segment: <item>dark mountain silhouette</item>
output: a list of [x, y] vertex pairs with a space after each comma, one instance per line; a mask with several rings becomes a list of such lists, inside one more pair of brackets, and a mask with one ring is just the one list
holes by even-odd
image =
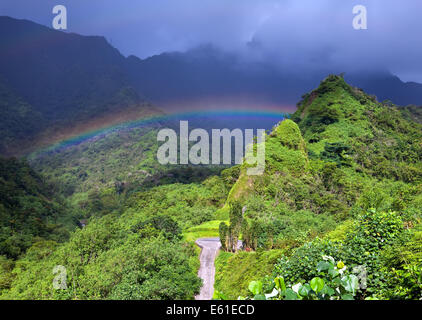
[[[22, 138], [22, 126], [28, 134], [27, 139], [42, 134], [46, 136], [62, 133], [63, 129], [109, 114], [118, 113], [137, 105], [142, 109], [146, 106], [132, 87], [125, 70], [125, 58], [102, 37], [81, 36], [76, 34], [60, 32], [26, 20], [19, 20], [8, 17], [0, 17], [0, 92], [2, 96], [1, 109], [3, 117], [0, 122], [1, 132], [7, 131], [7, 144], [0, 144], [0, 153], [7, 153], [12, 145]], [[20, 110], [26, 110], [25, 112], [17, 111], [19, 105]], [[34, 119], [34, 112], [38, 118]]]
[[23, 141], [29, 136], [35, 135], [39, 129], [40, 131], [40, 123], [43, 121], [40, 113], [35, 111], [34, 108], [12, 90], [7, 82], [0, 77], [0, 108], [1, 112], [0, 129], [0, 134], [1, 138], [0, 143], [0, 154], [13, 148], [17, 140]]
[[345, 79], [353, 85], [361, 88], [366, 92], [376, 95], [379, 101], [389, 100], [398, 105], [404, 106], [409, 105], [422, 105], [422, 84], [414, 82], [402, 82], [399, 77], [387, 72], [372, 73], [374, 72], [361, 75], [346, 74]]
[[[196, 107], [201, 108], [202, 103], [207, 108], [206, 102], [210, 100], [217, 102], [226, 101], [235, 105], [236, 102], [254, 104], [258, 108], [262, 105], [294, 106], [303, 93], [316, 87], [320, 79], [331, 73], [341, 73], [343, 70], [330, 70], [305, 74], [299, 70], [294, 74], [280, 70], [271, 63], [246, 62], [233, 54], [226, 53], [210, 45], [206, 45], [188, 51], [184, 53], [177, 52], [160, 54], [143, 60], [133, 56], [128, 57], [127, 62], [130, 78], [136, 89], [147, 97], [165, 108], [169, 108], [182, 102], [186, 104], [190, 101], [199, 102]], [[345, 79], [352, 84], [377, 97], [379, 101], [389, 100], [398, 105], [422, 105], [422, 84], [411, 82], [404, 83], [396, 76], [384, 70], [356, 74], [350, 73], [345, 73]]]
[[25, 99], [48, 117], [54, 119], [69, 115], [83, 108], [93, 108], [111, 99], [121, 91], [130, 85], [122, 66], [125, 59], [117, 50], [110, 46], [103, 37], [88, 37], [60, 32], [28, 21], [1, 17], [0, 22], [0, 72]]
[[[327, 74], [288, 73], [279, 69], [270, 62], [249, 62], [234, 54], [224, 52], [211, 45], [206, 45], [184, 52], [165, 53], [144, 59], [133, 56], [126, 58], [102, 37], [61, 32], [26, 20], [19, 20], [8, 17], [0, 17], [0, 88], [2, 117], [0, 121], [0, 133], [6, 138], [0, 146], [0, 153], [4, 153], [17, 141], [27, 136], [29, 140], [61, 133], [67, 128], [100, 118], [102, 124], [114, 118], [115, 113], [124, 114], [128, 107], [150, 108], [145, 101], [150, 101], [166, 111], [172, 111], [177, 107], [205, 111], [211, 108], [251, 108], [279, 107], [281, 111], [293, 111], [302, 94], [316, 87], [322, 77], [329, 73], [342, 71], [327, 70]], [[387, 99], [398, 105], [422, 105], [422, 85], [417, 83], [404, 83], [397, 77], [384, 71], [367, 74], [346, 74], [345, 79], [354, 85], [377, 97], [381, 101]]]
[[210, 45], [206, 45], [188, 51], [184, 53], [177, 52], [165, 53], [142, 60], [134, 56], [128, 57], [127, 62], [129, 75], [138, 92], [142, 92], [146, 97], [166, 108], [170, 108], [181, 103], [198, 102], [197, 108], [208, 108], [204, 102], [210, 101], [219, 102], [255, 104], [257, 108], [262, 104], [294, 106], [299, 97], [307, 90], [311, 89], [315, 84], [306, 83], [302, 77], [292, 77], [292, 75], [279, 73], [271, 64], [257, 63], [245, 63], [233, 54], [226, 53]]

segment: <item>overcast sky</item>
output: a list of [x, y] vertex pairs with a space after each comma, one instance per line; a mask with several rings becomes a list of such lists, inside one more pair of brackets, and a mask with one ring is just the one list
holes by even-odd
[[[332, 68], [346, 71], [372, 68], [388, 70], [400, 76], [401, 80], [422, 82], [422, 1], [418, 0], [215, 0], [46, 0], [39, 1], [26, 0], [0, 0], [0, 14], [27, 19], [50, 26], [53, 18], [52, 9], [57, 4], [64, 4], [68, 10], [68, 31], [88, 35], [102, 35], [126, 56], [132, 54], [143, 58], [166, 51], [183, 51], [204, 43], [212, 43], [224, 49], [238, 52], [248, 59], [261, 59], [272, 62], [279, 67], [293, 70], [304, 69]], [[355, 30], [352, 25], [353, 15], [352, 10], [355, 5], [366, 5], [368, 12], [368, 30]]]

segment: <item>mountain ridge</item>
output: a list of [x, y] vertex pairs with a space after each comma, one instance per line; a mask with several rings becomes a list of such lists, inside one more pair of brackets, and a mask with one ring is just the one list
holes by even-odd
[[[21, 155], [31, 150], [34, 145], [42, 145], [60, 139], [75, 127], [82, 127], [89, 123], [110, 118], [109, 124], [114, 124], [113, 118], [127, 120], [130, 114], [140, 116], [144, 110], [147, 117], [156, 111], [131, 88], [123, 67], [125, 58], [102, 37], [96, 36], [83, 36], [73, 33], [65, 33], [25, 20], [18, 20], [7, 17], [0, 17], [0, 77], [6, 81], [10, 88], [28, 107], [39, 115], [36, 124], [29, 115], [18, 124], [10, 111], [16, 103], [11, 94], [3, 96], [3, 111], [9, 116], [1, 120], [0, 127], [7, 134], [9, 143], [1, 145], [0, 152], [5, 155]], [[29, 134], [25, 138], [20, 133], [23, 122]], [[133, 108], [140, 111], [134, 113]], [[11, 101], [7, 101], [8, 96]]]
[[[155, 157], [157, 145], [154, 132], [148, 128], [136, 128], [139, 132], [118, 132], [89, 144], [67, 149], [60, 153], [46, 154], [34, 167], [64, 195], [74, 210], [70, 217], [84, 220], [85, 227], [74, 232], [62, 243], [44, 239], [28, 242], [29, 249], [9, 258], [0, 258], [0, 297], [9, 299], [192, 299], [199, 291], [201, 284], [197, 276], [199, 251], [193, 244], [196, 238], [220, 234], [223, 249], [227, 250], [241, 234], [245, 250], [221, 252], [216, 261], [216, 290], [224, 297], [235, 299], [240, 295], [249, 296], [248, 283], [269, 275], [266, 279], [272, 281], [274, 276], [283, 276], [287, 286], [320, 274], [315, 270], [323, 255], [331, 255], [349, 267], [365, 264], [368, 275], [367, 288], [355, 294], [355, 298], [395, 298], [397, 288], [401, 296], [407, 298], [417, 297], [411, 291], [403, 293], [401, 284], [396, 282], [407, 278], [395, 274], [383, 259], [386, 244], [401, 245], [400, 238], [408, 235], [421, 220], [422, 134], [421, 125], [406, 119], [397, 107], [377, 102], [375, 98], [347, 84], [341, 76], [331, 75], [324, 79], [317, 88], [304, 95], [296, 114], [278, 124], [266, 138], [265, 173], [261, 176], [245, 176], [246, 163], [209, 174], [200, 171], [200, 167], [179, 167], [172, 170], [158, 165]], [[67, 290], [48, 290], [54, 275], [50, 271], [57, 264], [66, 266], [70, 276]], [[408, 263], [403, 263], [399, 255], [390, 253], [389, 260], [394, 259], [396, 270], [406, 270]], [[154, 174], [164, 169], [163, 179], [154, 179]], [[14, 229], [4, 228], [5, 239]], [[138, 141], [143, 130], [145, 140]], [[145, 183], [147, 178], [152, 178], [152, 184]], [[31, 208], [32, 201], [23, 208]], [[5, 226], [10, 226], [6, 215]]]
[[[0, 79], [7, 91], [2, 102], [3, 113], [7, 115], [0, 122], [0, 130], [7, 138], [0, 148], [0, 153], [7, 155], [21, 155], [31, 150], [30, 146], [57, 141], [74, 126], [84, 127], [88, 123], [96, 123], [95, 119], [118, 119], [128, 110], [146, 108], [145, 115], [155, 112], [148, 101], [165, 112], [174, 113], [180, 107], [201, 110], [236, 108], [267, 109], [294, 112], [294, 105], [303, 92], [311, 90], [320, 79], [319, 75], [285, 75], [269, 63], [246, 63], [233, 54], [225, 52], [211, 45], [206, 45], [183, 52], [169, 52], [143, 59], [133, 56], [125, 57], [102, 36], [86, 36], [54, 30], [27, 20], [19, 20], [8, 17], [0, 17]], [[422, 101], [422, 85], [415, 83], [404, 83], [398, 78], [385, 72], [373, 75], [345, 75], [346, 79], [352, 79], [351, 83], [379, 96], [380, 100], [389, 97], [396, 103], [401, 101], [406, 103]], [[18, 119], [12, 111], [17, 104], [31, 112]], [[24, 128], [19, 128], [19, 123], [25, 123]], [[415, 108], [408, 108], [413, 115]]]

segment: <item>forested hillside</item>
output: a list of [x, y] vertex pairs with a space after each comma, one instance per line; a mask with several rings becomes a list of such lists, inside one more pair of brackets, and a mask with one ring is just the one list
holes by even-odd
[[[196, 275], [199, 265], [198, 255], [199, 249], [190, 241], [185, 241], [190, 232], [184, 233], [192, 227], [213, 219], [214, 212], [222, 205], [227, 194], [223, 178], [214, 176], [197, 183], [184, 184], [178, 183], [153, 187], [139, 192], [134, 192], [120, 198], [121, 202], [117, 207], [100, 210], [101, 200], [88, 199], [87, 203], [93, 207], [92, 215], [84, 229], [77, 228], [71, 235], [70, 240], [62, 244], [52, 241], [39, 240], [28, 250], [26, 255], [16, 261], [2, 258], [2, 275], [9, 280], [1, 288], [3, 292], [2, 298], [13, 299], [192, 299], [199, 291], [201, 281]], [[55, 290], [51, 285], [55, 275], [51, 272], [56, 265], [64, 265], [67, 270], [68, 290]], [[118, 197], [118, 191], [105, 189], [103, 195]]]
[[21, 156], [35, 150], [37, 146], [45, 146], [88, 129], [93, 130], [105, 125], [116, 124], [112, 121], [118, 118], [122, 122], [155, 112], [151, 107], [132, 87], [125, 70], [125, 58], [102, 37], [92, 37], [58, 31], [27, 20], [19, 20], [8, 17], [0, 16], [0, 108], [3, 116], [0, 122], [0, 132], [4, 138], [0, 144], [0, 154]]
[[2, 112], [2, 119], [0, 122], [0, 134], [2, 138], [0, 144], [0, 154], [8, 150], [16, 149], [15, 144], [16, 140], [23, 141], [27, 140], [27, 137], [35, 134], [40, 128], [41, 114], [38, 112], [29, 104], [20, 97], [8, 86], [6, 81], [0, 78], [0, 109]]
[[30, 168], [26, 162], [15, 159], [6, 159], [0, 158], [0, 221], [1, 225], [0, 234], [0, 255], [8, 259], [16, 259], [22, 256], [25, 252], [33, 243], [41, 240], [52, 239], [60, 242], [66, 240], [68, 236], [69, 226], [66, 222], [70, 222], [67, 210], [63, 204], [62, 199], [56, 197], [51, 190], [51, 186], [46, 183], [43, 178]]
[[[246, 176], [247, 164], [225, 168], [185, 166], [161, 167], [154, 161], [157, 145], [154, 128], [141, 128], [113, 133], [60, 151], [33, 156], [30, 161], [58, 198], [66, 196], [64, 203], [65, 216], [86, 219], [86, 227], [74, 225], [69, 237], [58, 237], [52, 229], [31, 229], [39, 214], [35, 211], [33, 220], [26, 220], [21, 228], [31, 237], [17, 254], [1, 253], [0, 297], [10, 299], [193, 299], [201, 287], [201, 280], [197, 277], [199, 248], [193, 243], [199, 237], [220, 236], [223, 248], [216, 261], [216, 298], [295, 299], [419, 299], [422, 287], [421, 278], [422, 158], [422, 126], [403, 115], [403, 111], [393, 105], [380, 103], [373, 97], [347, 84], [341, 76], [328, 76], [315, 90], [303, 96], [292, 116], [276, 125], [266, 138], [266, 166], [263, 176]], [[3, 178], [12, 189], [19, 186], [25, 197], [36, 197], [42, 206], [48, 206], [53, 196], [44, 190], [38, 176], [25, 165], [19, 164], [15, 170], [4, 169]], [[5, 191], [2, 201], [6, 214], [2, 220], [2, 230], [14, 230], [9, 219], [18, 212], [27, 215], [28, 207], [19, 197], [21, 211], [11, 211], [14, 192]], [[67, 273], [66, 289], [53, 289], [52, 282], [55, 277], [53, 270], [56, 265], [65, 266]], [[358, 286], [353, 270], [357, 267], [364, 268], [367, 275], [365, 288]], [[237, 239], [243, 240], [243, 249], [237, 250], [233, 245]]]
[[[239, 260], [240, 253], [222, 253], [217, 262], [217, 288], [221, 297], [237, 298], [240, 294], [257, 298], [289, 299], [372, 298], [388, 299], [399, 298], [419, 298], [422, 289], [420, 243], [420, 222], [422, 211], [422, 130], [419, 124], [404, 119], [399, 108], [379, 103], [374, 98], [346, 84], [342, 77], [328, 76], [317, 89], [304, 96], [291, 120], [285, 120], [271, 133], [266, 142], [266, 174], [253, 179], [240, 176], [227, 200], [232, 202], [229, 228], [224, 224], [220, 227], [223, 249], [235, 238], [241, 236], [248, 250], [257, 251], [246, 254], [247, 261], [255, 261], [268, 271], [268, 261], [274, 262], [274, 257], [282, 256], [264, 279], [245, 272], [250, 268]], [[363, 267], [367, 275], [364, 288], [356, 287], [358, 280], [351, 271]], [[274, 255], [265, 255], [266, 250], [274, 251]], [[243, 216], [240, 209], [243, 205], [246, 210]], [[406, 246], [406, 254], [398, 254]]]

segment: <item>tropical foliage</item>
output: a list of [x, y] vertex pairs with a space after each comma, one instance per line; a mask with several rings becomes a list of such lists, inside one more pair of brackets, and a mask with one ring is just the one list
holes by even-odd
[[[0, 299], [193, 299], [201, 287], [201, 280], [197, 277], [199, 248], [193, 242], [199, 237], [220, 236], [222, 247], [216, 261], [215, 298], [276, 299], [420, 299], [422, 287], [421, 232], [422, 206], [422, 128], [406, 111], [388, 103], [380, 103], [360, 90], [347, 85], [341, 76], [328, 76], [318, 88], [305, 95], [291, 118], [278, 123], [266, 137], [265, 173], [260, 176], [247, 176], [247, 163], [227, 168], [204, 166], [159, 166], [154, 159], [158, 145], [155, 138], [157, 126], [149, 126], [114, 132], [56, 152], [30, 155], [28, 163], [14, 159], [0, 159]], [[63, 274], [66, 270], [64, 285], [57, 290], [53, 285]]]

